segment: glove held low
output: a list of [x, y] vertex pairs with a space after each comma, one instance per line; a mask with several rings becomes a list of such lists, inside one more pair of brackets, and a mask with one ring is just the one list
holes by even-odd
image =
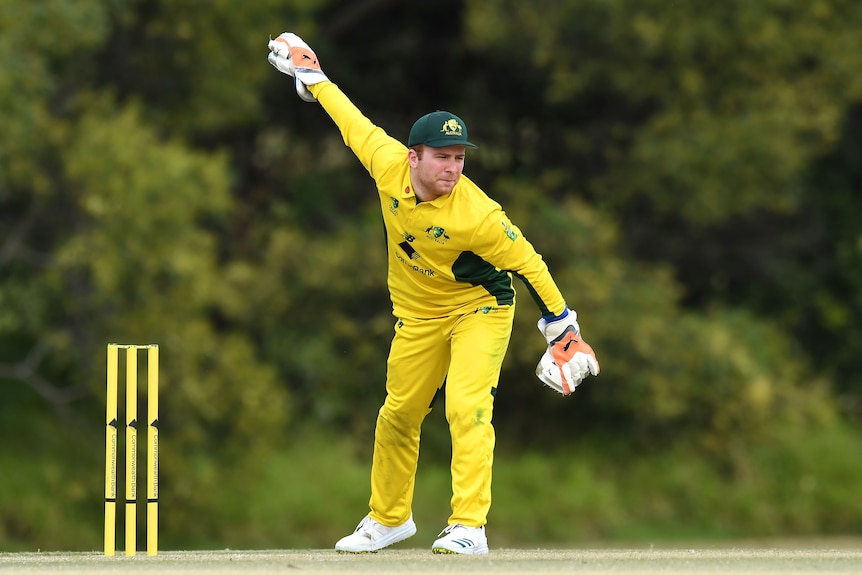
[[592, 348], [581, 337], [576, 312], [566, 309], [563, 313], [550, 321], [545, 316], [539, 320], [537, 327], [546, 338], [549, 345], [536, 368], [536, 376], [551, 388], [565, 395], [571, 394], [587, 375], [598, 375], [600, 368]]

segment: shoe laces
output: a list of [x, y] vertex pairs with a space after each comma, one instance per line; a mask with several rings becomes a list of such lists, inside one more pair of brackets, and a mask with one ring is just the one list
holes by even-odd
[[458, 529], [463, 529], [469, 531], [467, 532], [481, 531], [481, 528], [473, 528], [460, 524], [452, 524], [454, 525], [449, 525], [442, 531], [438, 537], [442, 537], [444, 535], [452, 532]]
[[353, 533], [360, 533], [364, 534], [368, 536], [372, 539], [374, 539], [379, 535], [378, 530], [374, 528], [378, 523], [369, 516], [365, 516], [360, 522]]

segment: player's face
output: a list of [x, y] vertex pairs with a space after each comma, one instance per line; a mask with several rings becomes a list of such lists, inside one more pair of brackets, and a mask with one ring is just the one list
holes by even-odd
[[460, 145], [435, 148], [425, 146], [418, 152], [411, 149], [408, 156], [411, 168], [411, 178], [416, 195], [423, 201], [428, 201], [450, 193], [461, 177], [465, 161], [465, 146]]

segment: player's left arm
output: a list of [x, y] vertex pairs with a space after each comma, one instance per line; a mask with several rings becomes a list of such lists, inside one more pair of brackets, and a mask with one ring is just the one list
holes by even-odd
[[512, 222], [501, 208], [495, 207], [476, 229], [471, 240], [471, 244], [478, 255], [499, 269], [512, 273], [522, 281], [538, 307], [542, 316], [548, 318], [558, 318], [565, 315], [566, 302], [542, 257], [525, 237], [522, 231]]
[[536, 375], [548, 386], [565, 395], [569, 394], [589, 375], [599, 375], [600, 367], [592, 347], [582, 339], [576, 311], [569, 309], [545, 262], [516, 225], [512, 223], [502, 210], [494, 210], [475, 235], [475, 243], [485, 259], [500, 269], [508, 271], [522, 280], [542, 313], [537, 326], [548, 342], [548, 348], [537, 366]]

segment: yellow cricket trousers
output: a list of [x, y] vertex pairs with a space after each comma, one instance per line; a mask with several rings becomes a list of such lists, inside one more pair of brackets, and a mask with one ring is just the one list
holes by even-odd
[[425, 320], [402, 319], [397, 322], [387, 364], [386, 398], [377, 418], [371, 480], [370, 516], [384, 525], [396, 526], [405, 522], [411, 515], [419, 451], [420, 429], [438, 389], [445, 383], [445, 413], [452, 441], [452, 496], [449, 523], [477, 527], [485, 525], [491, 501], [491, 483], [495, 433], [491, 422], [495, 394], [501, 368], [511, 335], [514, 309], [514, 305], [495, 308], [481, 308], [469, 314]]

